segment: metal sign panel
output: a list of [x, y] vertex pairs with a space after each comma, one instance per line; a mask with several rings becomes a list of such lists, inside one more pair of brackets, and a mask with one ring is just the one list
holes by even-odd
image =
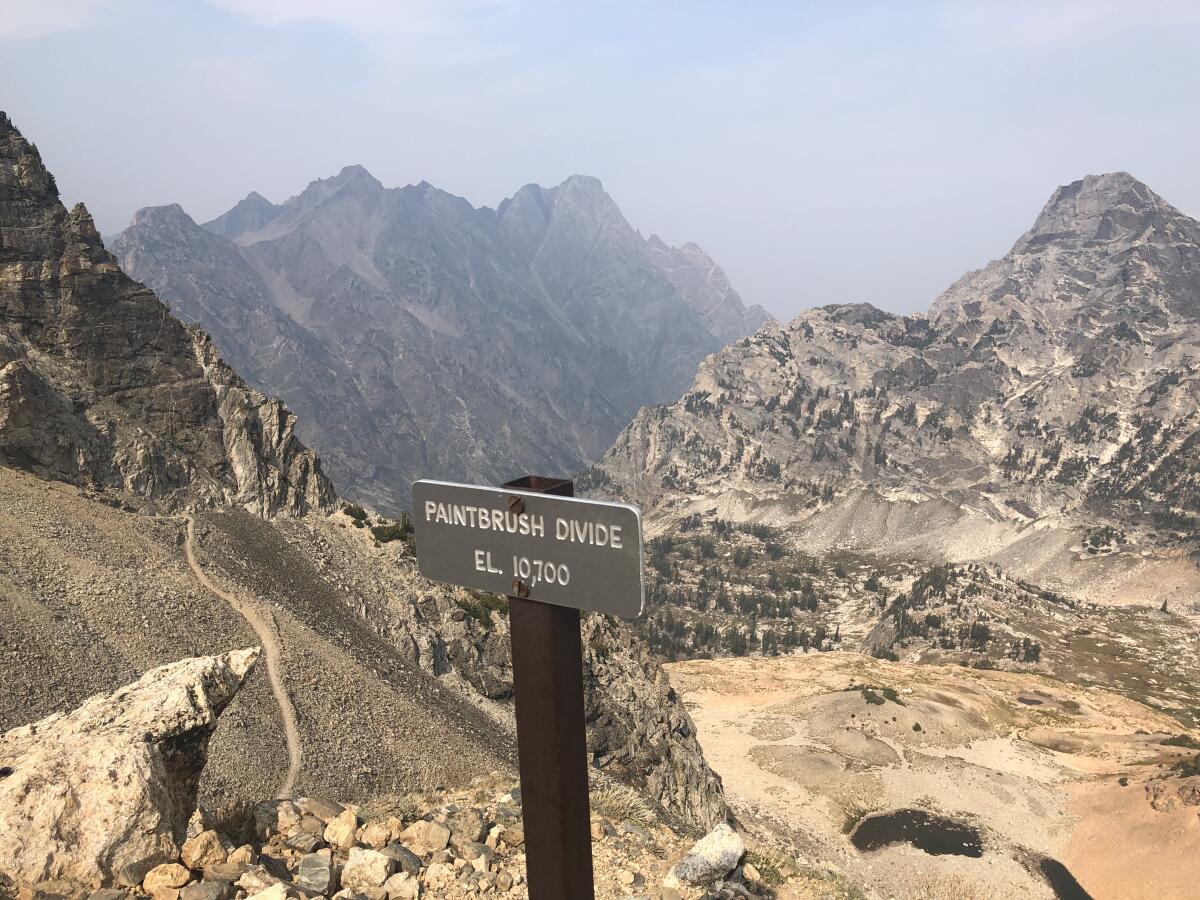
[[632, 506], [499, 488], [423, 480], [413, 484], [413, 516], [419, 572], [429, 579], [484, 591], [523, 597], [550, 604], [634, 618], [641, 614], [644, 602], [643, 557], [640, 512]]

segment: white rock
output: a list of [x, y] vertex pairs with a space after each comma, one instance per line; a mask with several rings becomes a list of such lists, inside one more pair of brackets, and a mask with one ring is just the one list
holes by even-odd
[[139, 680], [111, 693], [94, 695], [72, 712], [58, 714], [0, 735], [0, 763], [13, 771], [0, 780], [0, 871], [18, 883], [60, 879], [84, 883], [139, 884], [154, 866], [179, 858], [180, 847], [176, 835], [184, 835], [195, 806], [197, 783], [205, 762], [208, 740], [220, 713], [233, 698], [258, 659], [258, 648], [189, 659], [152, 669]]
[[355, 843], [357, 838], [358, 820], [354, 810], [346, 809], [329, 822], [324, 832], [324, 838], [326, 842], [335, 847], [345, 849], [352, 847]]
[[272, 885], [254, 894], [250, 895], [250, 900], [286, 900], [289, 896], [289, 891], [286, 885], [280, 882]]
[[445, 849], [448, 845], [451, 833], [449, 828], [437, 822], [422, 820], [411, 824], [401, 835], [401, 840], [419, 854], [423, 855]]
[[706, 885], [730, 873], [738, 864], [745, 852], [743, 841], [728, 824], [720, 823], [706, 836], [695, 843], [679, 862], [670, 870], [664, 882], [666, 887], [679, 888], [685, 884]]
[[400, 872], [389, 877], [383, 886], [387, 890], [389, 900], [416, 900], [420, 895], [420, 882], [415, 876], [406, 872]]
[[341, 874], [341, 884], [343, 888], [358, 891], [381, 887], [393, 872], [396, 864], [395, 860], [375, 850], [352, 846]]

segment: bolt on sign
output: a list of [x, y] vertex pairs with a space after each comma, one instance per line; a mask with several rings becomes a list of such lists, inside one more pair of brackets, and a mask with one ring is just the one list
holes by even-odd
[[632, 506], [527, 491], [423, 480], [413, 483], [413, 513], [419, 572], [430, 580], [582, 610], [636, 618], [645, 604], [640, 513]]

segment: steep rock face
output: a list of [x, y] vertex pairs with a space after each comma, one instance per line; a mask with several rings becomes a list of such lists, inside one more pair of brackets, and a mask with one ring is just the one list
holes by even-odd
[[59, 201], [54, 182], [37, 153], [0, 113], [0, 459], [11, 465], [97, 488], [112, 489], [167, 506], [235, 502], [263, 515], [330, 506], [334, 494], [314, 455], [294, 439], [294, 418], [282, 405], [250, 389], [219, 358], [205, 334], [183, 327], [150, 291], [126, 277], [103, 245], [84, 206], [67, 211]]
[[[929, 316], [900, 317], [866, 306], [830, 306], [806, 312], [786, 326], [771, 325], [706, 360], [689, 392], [675, 405], [644, 409], [596, 468], [593, 483], [671, 515], [716, 508], [731, 518], [805, 524], [813, 540], [888, 549], [918, 548], [954, 558], [994, 557], [1022, 572], [1049, 565], [1048, 575], [1071, 581], [1061, 567], [1080, 555], [1080, 532], [1109, 526], [1117, 552], [1133, 565], [1148, 547], [1164, 553], [1195, 545], [1200, 515], [1200, 226], [1127, 174], [1087, 177], [1055, 192], [1034, 226], [1004, 258], [962, 278], [935, 302]], [[1108, 559], [1105, 578], [1117, 578]]]
[[424, 184], [389, 190], [356, 165], [276, 206], [253, 194], [219, 218], [200, 227], [175, 206], [141, 211], [113, 245], [123, 267], [157, 291], [186, 320], [200, 324], [252, 384], [280, 395], [299, 415], [304, 440], [315, 447], [344, 492], [394, 512], [408, 503], [409, 482], [421, 476], [497, 483], [526, 471], [571, 473], [599, 456], [642, 404], [672, 401], [686, 388], [699, 361], [728, 342], [752, 331], [768, 317], [759, 307], [746, 308], [719, 268], [693, 244], [676, 250], [634, 231], [596, 179], [576, 175], [555, 188], [527, 185], [492, 211]]
[[127, 687], [90, 698], [73, 711], [8, 731], [0, 737], [0, 873], [19, 884], [61, 879], [84, 884], [118, 883], [137, 886], [152, 867], [176, 859], [196, 804], [197, 788], [206, 759], [208, 742], [221, 712], [232, 700], [256, 662], [258, 648], [190, 659], [155, 668]]

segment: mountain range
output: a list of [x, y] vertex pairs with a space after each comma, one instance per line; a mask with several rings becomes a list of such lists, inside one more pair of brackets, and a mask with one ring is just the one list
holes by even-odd
[[[216, 736], [201, 795], [208, 809], [228, 809], [272, 795], [284, 770], [286, 788], [356, 800], [466, 784], [481, 775], [515, 770], [510, 645], [503, 603], [422, 580], [399, 523], [341, 501], [315, 453], [298, 439], [296, 417], [281, 403], [248, 387], [198, 328], [184, 326], [152, 292], [123, 273], [80, 204], [68, 212], [37, 150], [0, 112], [0, 685], [0, 732], [55, 714], [165, 663], [260, 645], [266, 671], [225, 714], [231, 724]], [[693, 829], [711, 826], [727, 814], [719, 778], [706, 766], [687, 712], [657, 665], [625, 625], [594, 616], [584, 621], [584, 685], [590, 759], [599, 782], [626, 781], [667, 815]]]
[[407, 505], [410, 482], [421, 476], [496, 484], [526, 472], [576, 473], [600, 456], [642, 405], [674, 401], [690, 382], [701, 359], [769, 319], [759, 307], [746, 308], [718, 265], [693, 243], [677, 248], [634, 231], [597, 179], [575, 175], [552, 189], [529, 184], [494, 209], [478, 207], [425, 183], [389, 190], [360, 166], [350, 166], [276, 206], [254, 192], [222, 216], [199, 226], [177, 205], [144, 209], [110, 244], [123, 269], [156, 291], [176, 315], [209, 331], [217, 347], [253, 386], [281, 397], [299, 414], [299, 435], [319, 452], [343, 493], [394, 513]]
[[900, 316], [866, 305], [831, 305], [805, 312], [787, 325], [772, 323], [705, 360], [686, 395], [673, 404], [644, 408], [592, 472], [593, 488], [639, 501], [666, 530], [686, 516], [709, 512], [737, 521], [795, 527], [809, 548], [853, 547], [888, 553], [995, 562], [1031, 580], [1093, 599], [1156, 601], [1195, 598], [1200, 510], [1200, 226], [1129, 174], [1090, 176], [1056, 190], [1034, 223], [1004, 257], [966, 275], [938, 297], [927, 314]]

